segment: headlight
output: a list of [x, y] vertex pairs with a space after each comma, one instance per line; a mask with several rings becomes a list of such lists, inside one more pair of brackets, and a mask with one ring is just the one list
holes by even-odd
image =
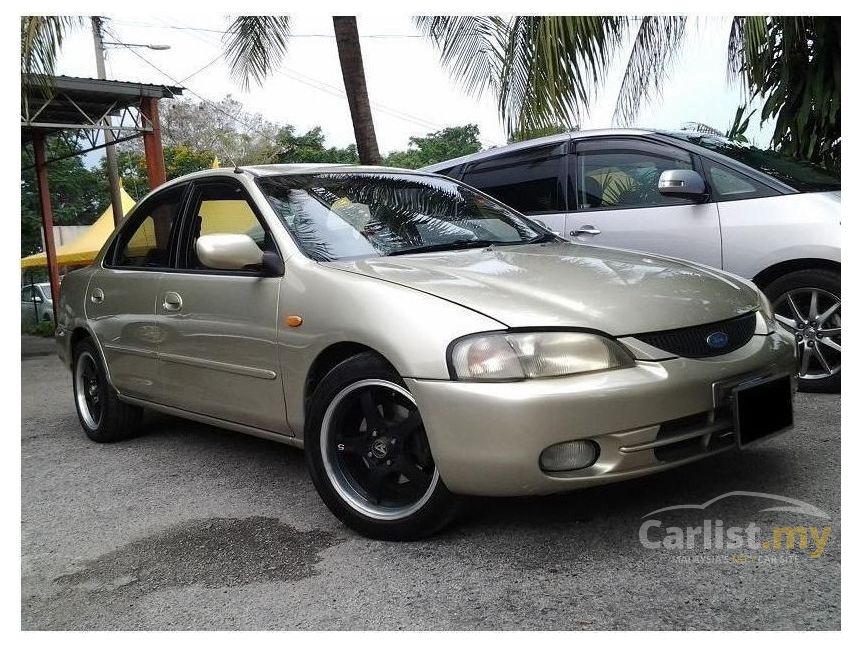
[[632, 356], [619, 344], [613, 340], [594, 334], [578, 332], [515, 332], [511, 333], [495, 333], [466, 337], [454, 342], [450, 353], [453, 376], [459, 380], [488, 381], [515, 380], [559, 376], [626, 367], [635, 364]]

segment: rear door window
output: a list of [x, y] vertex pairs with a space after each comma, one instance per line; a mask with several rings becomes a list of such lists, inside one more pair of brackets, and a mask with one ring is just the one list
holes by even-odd
[[112, 260], [108, 266], [120, 268], [142, 268], [155, 269], [171, 267], [170, 250], [186, 185], [181, 185], [157, 193], [141, 204], [134, 212], [134, 220], [122, 230], [115, 245]]

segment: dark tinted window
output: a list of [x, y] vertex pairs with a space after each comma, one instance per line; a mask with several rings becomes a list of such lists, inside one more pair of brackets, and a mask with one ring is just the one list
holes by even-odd
[[764, 150], [736, 143], [722, 137], [693, 132], [665, 132], [666, 135], [695, 144], [724, 155], [768, 175], [801, 192], [807, 192], [840, 190], [841, 182], [839, 173], [827, 170], [814, 164], [793, 159], [771, 150]]
[[554, 144], [550, 146], [543, 146], [509, 154], [500, 155], [471, 164], [467, 168], [462, 181], [496, 198], [515, 209], [521, 212], [530, 214], [565, 210], [561, 178], [565, 172], [564, 162], [566, 144]]
[[595, 140], [576, 144], [576, 169], [574, 173], [578, 209], [651, 207], [690, 203], [690, 200], [664, 196], [659, 192], [658, 185], [660, 175], [663, 171], [673, 169], [693, 169], [691, 154], [680, 149], [653, 143], [628, 140]]
[[436, 171], [438, 175], [439, 174], [456, 179], [460, 179], [464, 166], [461, 164], [452, 167]]
[[185, 186], [179, 186], [159, 193], [142, 203], [134, 212], [134, 221], [124, 228], [115, 247], [112, 266], [121, 267], [135, 267], [158, 268], [168, 267], [170, 262], [170, 244], [177, 219]]
[[710, 190], [713, 201], [727, 201], [776, 196], [781, 194], [774, 189], [731, 169], [726, 166], [712, 162], [708, 160], [702, 160]]

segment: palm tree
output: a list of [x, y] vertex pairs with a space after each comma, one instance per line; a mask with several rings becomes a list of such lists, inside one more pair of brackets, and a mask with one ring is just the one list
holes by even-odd
[[[225, 54], [234, 77], [247, 89], [251, 82], [261, 83], [278, 68], [286, 53], [290, 32], [290, 20], [288, 16], [239, 16], [232, 21], [225, 36]], [[332, 18], [348, 103], [352, 118], [358, 154], [362, 163], [374, 165], [381, 163], [366, 84], [356, 19], [351, 16], [337, 16]], [[37, 74], [47, 82], [53, 74], [57, 56], [65, 36], [70, 30], [82, 23], [82, 18], [62, 16], [24, 16], [21, 20], [22, 35], [21, 74]]]
[[[576, 126], [633, 29], [633, 44], [616, 104], [614, 120], [624, 126], [633, 121], [644, 102], [660, 89], [672, 61], [683, 43], [688, 21], [686, 16], [523, 16], [510, 19], [475, 16], [427, 16], [416, 18], [417, 26], [440, 48], [442, 64], [474, 95], [492, 91], [511, 139], [523, 133], [561, 123]], [[774, 118], [776, 127], [772, 145], [796, 157], [821, 163], [838, 165], [840, 134], [840, 18], [819, 17], [741, 17], [733, 17], [728, 46], [728, 75], [744, 83], [750, 97], [764, 99], [762, 119]]]
[[[290, 20], [288, 16], [238, 16], [230, 26], [225, 40], [227, 58], [234, 76], [246, 89], [252, 79], [260, 84], [278, 68], [286, 52], [290, 31]], [[367, 89], [356, 19], [354, 16], [336, 16], [332, 19], [346, 93], [350, 110], [359, 158], [362, 163], [376, 165], [381, 163]]]

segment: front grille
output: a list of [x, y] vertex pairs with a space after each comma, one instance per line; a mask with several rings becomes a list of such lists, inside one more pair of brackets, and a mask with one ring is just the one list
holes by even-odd
[[[716, 356], [728, 353], [737, 349], [749, 342], [755, 330], [756, 324], [756, 317], [754, 312], [739, 317], [715, 323], [666, 331], [639, 334], [634, 337], [648, 344], [675, 355], [691, 358], [702, 358]], [[721, 347], [713, 347], [707, 343], [707, 338], [720, 331], [728, 337], [725, 345]]]

